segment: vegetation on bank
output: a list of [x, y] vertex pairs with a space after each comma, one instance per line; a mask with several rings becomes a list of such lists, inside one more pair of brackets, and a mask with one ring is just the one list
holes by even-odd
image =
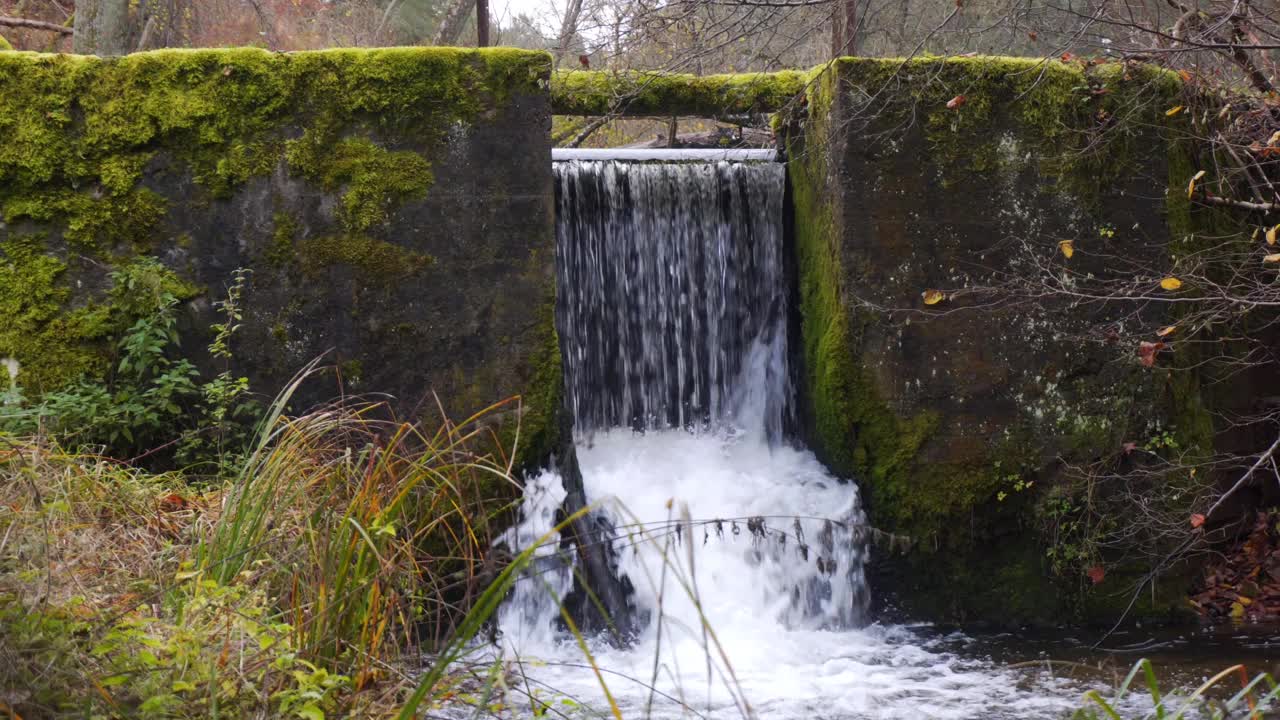
[[[242, 272], [221, 301], [207, 354], [228, 368], [205, 380], [177, 343], [175, 308], [185, 285], [153, 259], [142, 259], [116, 273], [105, 318], [114, 352], [110, 373], [28, 398], [20, 362], [5, 359], [6, 387], [0, 401], [0, 710], [21, 717], [97, 716], [128, 717], [366, 716], [397, 709], [417, 683], [416, 659], [454, 643], [469, 611], [503, 573], [489, 550], [516, 493], [511, 450], [486, 420], [516, 400], [435, 429], [395, 420], [383, 404], [349, 401], [290, 417], [284, 411], [297, 387], [316, 371], [308, 368], [266, 409], [229, 369], [240, 323]], [[456, 681], [437, 678], [436, 692]]]

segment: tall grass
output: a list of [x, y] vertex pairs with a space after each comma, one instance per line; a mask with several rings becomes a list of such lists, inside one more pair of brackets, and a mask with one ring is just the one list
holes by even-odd
[[[1075, 713], [1074, 720], [1125, 720], [1130, 717], [1157, 720], [1262, 720], [1273, 717], [1280, 708], [1280, 685], [1268, 673], [1261, 673], [1251, 678], [1243, 664], [1226, 668], [1187, 692], [1163, 693], [1155, 668], [1149, 660], [1143, 659], [1137, 662], [1109, 700], [1096, 690], [1085, 692], [1085, 705]], [[1134, 695], [1135, 682], [1140, 676], [1153, 706], [1149, 711], [1142, 702], [1138, 711], [1131, 710], [1126, 700]], [[1235, 691], [1231, 684], [1238, 681], [1240, 689]]]
[[305, 372], [273, 403], [245, 465], [222, 484], [190, 486], [178, 472], [156, 477], [108, 458], [64, 452], [48, 437], [0, 439], [0, 716], [47, 717], [103, 715], [118, 717], [372, 716], [394, 714], [414, 683], [422, 654], [458, 647], [458, 638], [474, 636], [496, 606], [502, 579], [512, 575], [491, 554], [493, 530], [507, 518], [518, 488], [510, 473], [514, 448], [501, 446], [491, 416], [519, 399], [502, 402], [458, 423], [446, 421], [431, 429], [397, 420], [379, 403], [344, 402], [291, 418], [283, 412]]

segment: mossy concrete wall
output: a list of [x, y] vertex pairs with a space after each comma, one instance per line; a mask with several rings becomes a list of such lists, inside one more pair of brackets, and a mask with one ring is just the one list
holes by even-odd
[[[111, 270], [137, 255], [155, 255], [200, 289], [187, 303], [189, 326], [183, 351], [198, 356], [213, 308], [237, 267], [252, 270], [244, 296], [245, 323], [233, 342], [236, 363], [259, 391], [271, 393], [318, 355], [337, 368], [345, 393], [390, 393], [403, 416], [434, 415], [433, 391], [455, 420], [510, 394], [526, 395], [525, 446], [547, 431], [560, 376], [552, 320], [554, 269], [553, 201], [549, 158], [549, 56], [525, 51], [409, 48], [276, 54], [250, 49], [152, 52], [111, 59], [12, 52], [0, 54], [0, 336], [0, 355], [21, 361], [19, 381], [30, 396], [106, 369], [104, 293]], [[300, 404], [339, 394], [334, 374], [305, 386]]]
[[[1206, 418], [1185, 378], [1141, 366], [1134, 346], [1111, 343], [1099, 327], [1135, 328], [1158, 321], [1158, 310], [1091, 302], [1050, 288], [1083, 276], [1155, 286], [1186, 205], [1184, 194], [1190, 171], [1177, 139], [1179, 118], [1166, 116], [1181, 90], [1176, 76], [1135, 64], [1086, 65], [992, 58], [841, 61], [814, 76], [803, 108], [783, 119], [794, 201], [808, 430], [812, 445], [835, 471], [858, 480], [877, 528], [912, 538], [910, 552], [880, 557], [874, 579], [877, 595], [913, 615], [939, 619], [1050, 622], [1069, 618], [1114, 621], [1129, 601], [1133, 578], [1117, 565], [1095, 588], [1078, 563], [1063, 562], [1051, 528], [1067, 469], [1119, 454], [1125, 442], [1141, 442], [1162, 429], [1180, 436], [1187, 447], [1207, 440]], [[1165, 617], [1186, 603], [1175, 582], [1140, 597], [1137, 612]], [[934, 288], [948, 294], [942, 302], [927, 305], [921, 293]], [[1019, 284], [1026, 278], [1043, 278], [1042, 294]], [[1063, 255], [1061, 242], [1072, 241], [1073, 258]]]

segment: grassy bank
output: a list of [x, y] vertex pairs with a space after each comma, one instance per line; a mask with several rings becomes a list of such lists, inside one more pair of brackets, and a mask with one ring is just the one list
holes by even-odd
[[49, 436], [0, 437], [0, 712], [23, 717], [275, 717], [379, 716], [397, 713], [418, 679], [419, 658], [456, 638], [459, 623], [501, 571], [489, 562], [491, 535], [512, 496], [509, 459], [479, 417], [430, 431], [385, 419], [384, 407], [371, 404], [327, 407], [292, 419], [272, 413], [237, 472], [213, 481], [192, 482], [180, 472], [150, 473], [101, 455], [63, 450]]

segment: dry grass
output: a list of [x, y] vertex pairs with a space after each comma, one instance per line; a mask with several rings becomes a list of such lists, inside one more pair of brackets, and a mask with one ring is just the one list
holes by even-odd
[[483, 593], [502, 572], [489, 557], [492, 529], [516, 493], [506, 453], [481, 415], [431, 431], [386, 419], [385, 407], [369, 404], [332, 406], [294, 419], [271, 415], [255, 452], [238, 475], [220, 485], [193, 487], [178, 473], [151, 475], [102, 457], [64, 452], [46, 438], [0, 438], [0, 712], [27, 718], [75, 716], [166, 717], [386, 716], [395, 712], [411, 689], [419, 654], [444, 645]]

